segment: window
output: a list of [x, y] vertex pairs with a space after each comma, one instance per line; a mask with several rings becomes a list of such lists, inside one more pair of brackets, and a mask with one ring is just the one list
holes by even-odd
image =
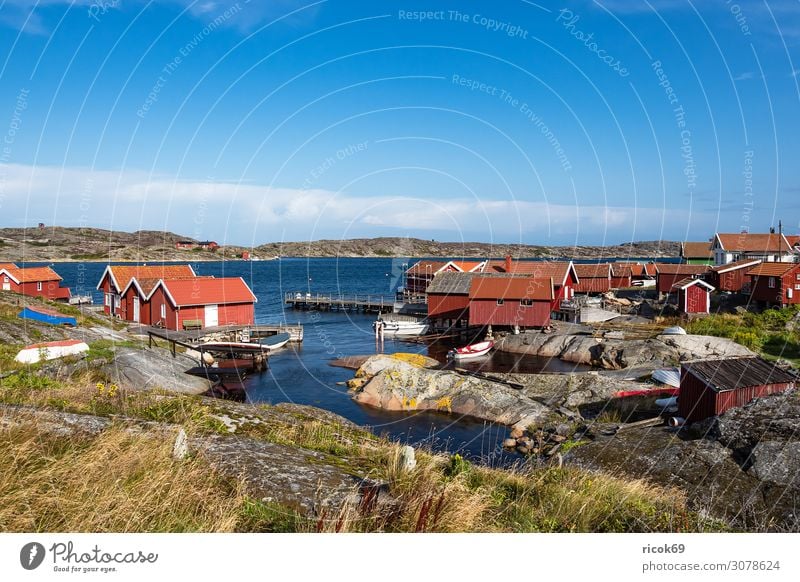
[[4, 280], [3, 278], [4, 283], [9, 283], [10, 281], [9, 277], [8, 276], [4, 276]]
[[119, 308], [121, 303], [120, 300], [121, 299], [119, 295], [115, 295], [114, 298], [114, 307], [118, 309]]
[[775, 288], [776, 286], [776, 278], [774, 277], [769, 277], [768, 282], [768, 287], [771, 288]]
[[110, 306], [111, 304], [111, 295], [107, 293], [104, 296], [104, 302], [105, 306]]
[[37, 282], [37, 288], [36, 286], [37, 291], [42, 291], [43, 287], [41, 280], [40, 282]]
[[800, 281], [800, 273], [799, 271], [796, 275], [796, 280], [799, 281]]
[[521, 305], [524, 307], [529, 307], [533, 305], [533, 301], [530, 299], [522, 299], [521, 301]]
[[166, 319], [166, 306], [165, 304], [161, 304], [160, 309], [160, 316], [162, 320], [165, 319]]
[[497, 299], [497, 305], [503, 305], [504, 303], [504, 299]]

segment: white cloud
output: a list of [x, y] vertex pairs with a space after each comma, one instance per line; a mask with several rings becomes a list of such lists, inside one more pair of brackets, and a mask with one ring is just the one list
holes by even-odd
[[[120, 230], [163, 229], [198, 238], [212, 238], [238, 244], [259, 244], [267, 241], [353, 238], [364, 236], [447, 236], [450, 240], [469, 239], [504, 242], [535, 241], [546, 244], [551, 237], [567, 242], [594, 240], [641, 240], [658, 238], [664, 223], [676, 228], [689, 223], [689, 212], [676, 209], [587, 206], [520, 200], [477, 200], [470, 198], [443, 199], [435, 196], [355, 196], [345, 192], [269, 187], [259, 185], [174, 179], [168, 176], [150, 176], [143, 171], [112, 171], [8, 164], [0, 166], [0, 220], [3, 226], [27, 226], [38, 222], [66, 226], [95, 226]], [[696, 214], [690, 218], [693, 224], [704, 218]]]

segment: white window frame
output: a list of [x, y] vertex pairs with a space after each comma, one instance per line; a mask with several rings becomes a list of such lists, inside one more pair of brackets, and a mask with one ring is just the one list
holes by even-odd
[[162, 320], [165, 320], [166, 318], [166, 304], [164, 303], [163, 302], [160, 306], [160, 316]]
[[104, 296], [104, 305], [110, 307], [111, 305], [111, 294], [109, 293], [105, 293]]
[[770, 276], [768, 280], [768, 288], [772, 289], [776, 288], [776, 277], [772, 276]]
[[528, 307], [532, 307], [533, 305], [533, 300], [531, 299], [521, 299], [520, 301], [521, 307], [527, 308]]
[[43, 283], [40, 281], [38, 281], [37, 284], [37, 291], [42, 291], [43, 289]]
[[121, 296], [119, 295], [114, 295], [114, 307], [115, 309], [119, 309], [121, 305]]

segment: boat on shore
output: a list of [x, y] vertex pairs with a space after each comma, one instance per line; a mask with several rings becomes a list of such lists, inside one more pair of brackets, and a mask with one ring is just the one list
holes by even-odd
[[280, 333], [260, 339], [258, 343], [269, 351], [275, 351], [285, 346], [290, 340], [290, 333]]
[[488, 354], [494, 346], [494, 341], [490, 340], [484, 341], [451, 350], [448, 353], [448, 358], [457, 360], [461, 360], [481, 357]]
[[423, 335], [430, 329], [430, 324], [425, 320], [386, 319], [380, 318], [372, 324], [377, 337], [378, 335], [401, 336], [416, 336]]

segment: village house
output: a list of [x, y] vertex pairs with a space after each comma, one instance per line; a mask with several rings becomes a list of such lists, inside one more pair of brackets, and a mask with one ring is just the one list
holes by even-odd
[[216, 251], [220, 246], [217, 242], [213, 241], [200, 241], [197, 246], [204, 250], [212, 251]]
[[686, 278], [699, 278], [710, 269], [708, 265], [695, 265], [671, 263], [656, 263], [654, 266], [656, 273], [656, 289], [660, 298], [672, 292], [673, 286], [679, 281]]
[[795, 258], [795, 252], [792, 245], [784, 235], [775, 233], [761, 234], [742, 233], [730, 234], [716, 233], [712, 241], [712, 250], [714, 254], [714, 262], [717, 266], [745, 259], [756, 259], [766, 262], [792, 262]]
[[532, 277], [543, 279], [551, 278], [553, 280], [554, 294], [551, 303], [551, 310], [556, 317], [562, 306], [562, 302], [569, 302], [574, 299], [576, 288], [580, 280], [572, 261], [542, 261], [514, 260], [509, 255], [502, 260], [492, 260], [488, 261], [482, 272], [486, 274], [507, 274]]
[[800, 304], [800, 263], [768, 263], [764, 262], [751, 269], [746, 273], [751, 279], [751, 301], [755, 301], [764, 306], [777, 306], [782, 307]]
[[[139, 278], [133, 277], [120, 295], [119, 307], [114, 312], [122, 320], [149, 325], [159, 325], [159, 318], [153, 319], [149, 303], [149, 299], [156, 286], [162, 280], [158, 278]], [[168, 280], [210, 278], [212, 277], [179, 276]]]
[[671, 295], [676, 297], [677, 302], [677, 306], [681, 313], [689, 316], [698, 315], [704, 315], [710, 313], [710, 293], [716, 289], [713, 286], [701, 279], [697, 278], [686, 278], [674, 283], [670, 291]]
[[518, 277], [497, 277], [475, 276], [471, 281], [469, 296], [469, 323], [474, 326], [479, 325], [519, 328], [544, 327], [550, 324], [551, 309], [554, 293], [552, 278]]
[[745, 259], [722, 265], [718, 265], [713, 267], [704, 274], [703, 278], [720, 292], [738, 293], [749, 294], [750, 288], [750, 279], [747, 275], [748, 271], [762, 262], [757, 259]]
[[162, 279], [155, 286], [147, 298], [148, 316], [153, 325], [173, 330], [192, 328], [202, 329], [228, 325], [254, 325], [255, 321], [254, 307], [257, 299], [249, 287], [242, 278], [205, 278], [199, 277], [191, 279]]
[[190, 265], [119, 265], [113, 266], [109, 264], [104, 271], [96, 288], [104, 294], [104, 312], [108, 315], [117, 316], [128, 321], [128, 310], [122, 306], [122, 293], [129, 285], [132, 279], [150, 279], [157, 280], [162, 279], [196, 277], [195, 273]]
[[575, 288], [575, 292], [587, 294], [600, 294], [608, 292], [611, 288], [611, 276], [612, 272], [611, 265], [607, 263], [576, 263], [575, 268], [579, 281]]
[[177, 241], [176, 240], [175, 247], [178, 250], [190, 250], [194, 249], [197, 245], [197, 243], [193, 241], [185, 240]]
[[709, 241], [701, 242], [681, 242], [680, 255], [683, 263], [689, 264], [714, 265], [714, 251]]
[[782, 392], [794, 388], [797, 378], [793, 375], [758, 357], [748, 357], [686, 362], [681, 366], [680, 394], [678, 401], [678, 414], [688, 422], [695, 422], [719, 415], [732, 408], [743, 406], [755, 398]]
[[468, 272], [441, 272], [435, 276], [427, 287], [427, 309], [428, 319], [434, 322], [435, 326], [439, 328], [462, 327], [468, 325], [469, 319], [469, 293], [472, 280], [477, 274]]
[[416, 263], [406, 270], [406, 276], [405, 289], [407, 293], [413, 296], [420, 296], [425, 294], [428, 286], [435, 276], [440, 273], [449, 272], [467, 272], [472, 273], [482, 271], [487, 261], [459, 261], [455, 260], [447, 261], [433, 261], [423, 260]]
[[0, 289], [34, 297], [42, 297], [46, 299], [57, 301], [68, 301], [71, 295], [69, 288], [61, 286], [62, 277], [49, 267], [20, 267], [12, 263], [2, 263], [0, 267]]

